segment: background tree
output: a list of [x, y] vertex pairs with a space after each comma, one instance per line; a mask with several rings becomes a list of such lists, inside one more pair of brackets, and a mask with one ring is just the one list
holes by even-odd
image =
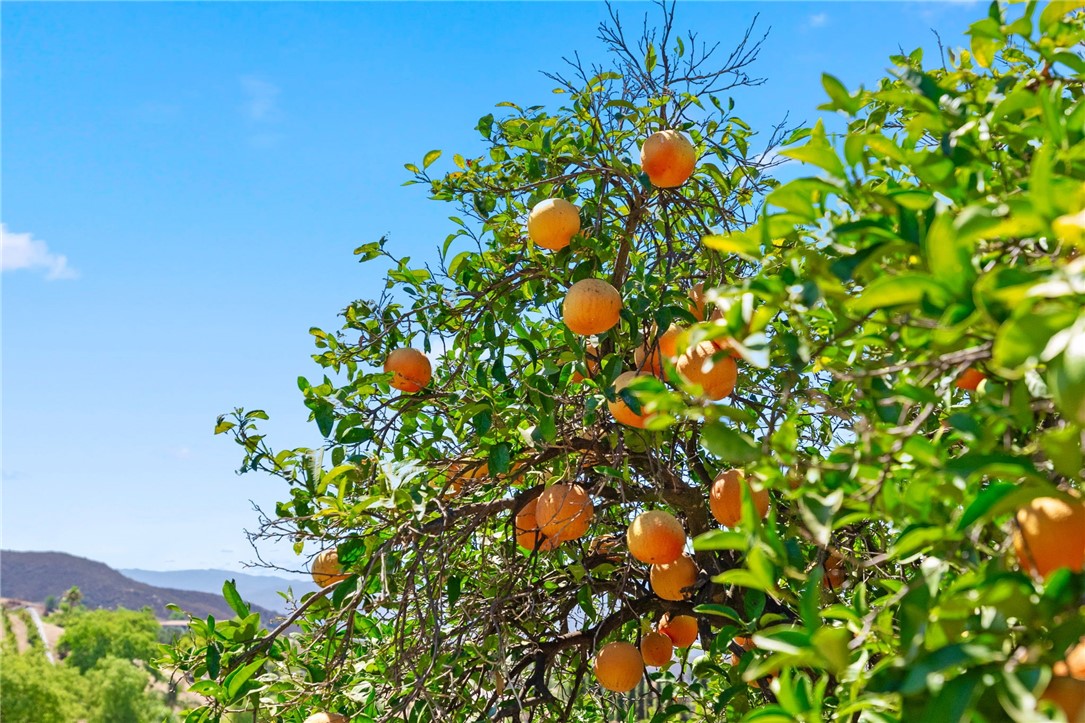
[[[567, 103], [557, 111], [509, 104], [478, 122], [489, 151], [436, 177], [437, 150], [407, 168], [432, 196], [459, 208], [436, 267], [418, 267], [389, 253], [385, 240], [357, 249], [363, 261], [389, 263], [385, 295], [349, 305], [340, 334], [312, 329], [325, 378], [298, 382], [325, 446], [273, 451], [257, 429], [263, 412], [239, 410], [216, 426], [246, 448], [244, 468], [283, 477], [291, 492], [261, 531], [319, 556], [322, 591], [305, 599], [291, 619], [302, 632], [262, 631], [230, 586], [224, 591], [239, 616], [233, 621], [193, 621], [193, 634], [171, 652], [169, 663], [202, 679], [193, 688], [210, 699], [191, 721], [253, 706], [290, 721], [324, 708], [364, 720], [634, 720], [636, 702], [652, 701], [657, 721], [679, 714], [703, 720], [1036, 720], [1039, 714], [1074, 718], [1085, 684], [1073, 647], [1085, 634], [1085, 511], [1080, 498], [1085, 400], [1085, 210], [1084, 15], [1071, 3], [1027, 4], [1012, 14], [996, 3], [970, 30], [971, 46], [925, 68], [920, 52], [893, 57], [894, 72], [872, 89], [853, 92], [826, 75], [827, 106], [847, 118], [847, 135], [831, 139], [821, 124], [793, 134], [779, 156], [800, 160], [813, 175], [776, 187], [724, 92], [755, 81], [745, 74], [758, 49], [749, 34], [722, 64], [710, 48], [674, 33], [670, 13], [633, 46], [615, 16], [600, 36], [618, 61], [614, 72], [571, 62], [568, 76], [552, 75]], [[678, 676], [664, 665], [630, 699], [599, 688], [627, 689], [642, 673], [622, 643], [645, 644], [661, 615], [692, 617], [702, 654]], [[637, 153], [654, 132], [671, 128], [689, 135], [697, 171], [677, 185]], [[560, 305], [569, 287], [595, 278], [597, 321], [613, 299], [597, 282], [609, 282], [622, 302], [617, 323], [586, 339]], [[529, 211], [554, 198], [579, 207], [580, 231], [570, 239], [524, 228]], [[694, 539], [687, 579], [665, 580], [675, 569], [645, 566], [674, 537]], [[381, 373], [388, 355], [411, 345], [431, 353], [432, 381], [424, 359], [401, 355]], [[546, 524], [555, 511], [583, 537]], [[683, 638], [672, 620], [662, 632]]]
[[0, 719], [12, 723], [68, 723], [80, 719], [82, 712], [81, 699], [85, 691], [81, 677], [76, 670], [50, 664], [41, 653], [20, 654], [5, 650], [0, 653]]
[[149, 662], [157, 656], [159, 624], [150, 610], [136, 611], [119, 609], [85, 611], [71, 617], [66, 621], [64, 632], [58, 642], [58, 651], [66, 664], [77, 668], [81, 673], [85, 673], [97, 664], [99, 660], [108, 657]]
[[98, 661], [85, 675], [90, 692], [88, 706], [91, 712], [88, 718], [89, 723], [145, 723], [166, 721], [173, 718], [161, 699], [149, 691], [150, 677], [147, 671], [133, 665], [131, 661], [107, 655]]

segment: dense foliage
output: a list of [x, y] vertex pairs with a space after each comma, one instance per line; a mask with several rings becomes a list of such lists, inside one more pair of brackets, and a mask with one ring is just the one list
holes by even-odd
[[67, 664], [75, 667], [84, 673], [106, 657], [149, 662], [155, 657], [160, 626], [151, 611], [120, 610], [81, 610], [66, 619], [64, 633], [58, 643], [58, 651]]
[[[262, 533], [293, 540], [299, 555], [334, 547], [349, 577], [299, 603], [296, 634], [263, 630], [229, 584], [224, 592], [239, 615], [233, 621], [193, 620], [193, 634], [171, 651], [168, 663], [195, 676], [209, 703], [189, 720], [212, 720], [227, 710], [252, 710], [298, 722], [317, 709], [343, 712], [355, 720], [634, 720], [647, 709], [653, 720], [1029, 720], [1062, 714], [1041, 698], [1055, 667], [1085, 632], [1085, 574], [1065, 568], [1041, 577], [1013, 544], [1014, 512], [1039, 497], [1079, 506], [1085, 421], [1085, 59], [1085, 16], [1070, 3], [998, 6], [970, 28], [971, 46], [929, 64], [919, 52], [893, 57], [894, 72], [872, 88], [852, 91], [825, 75], [826, 106], [846, 119], [846, 134], [830, 138], [822, 124], [793, 133], [778, 153], [735, 117], [726, 91], [755, 81], [745, 73], [759, 46], [749, 35], [720, 66], [708, 48], [672, 32], [671, 17], [633, 47], [615, 18], [600, 34], [618, 60], [614, 71], [573, 64], [573, 80], [553, 75], [566, 104], [556, 111], [507, 103], [477, 125], [489, 151], [436, 176], [437, 151], [407, 169], [436, 198], [459, 208], [435, 268], [394, 257], [384, 240], [357, 249], [365, 263], [391, 263], [384, 296], [348, 305], [341, 333], [312, 330], [325, 378], [298, 382], [325, 446], [273, 451], [256, 426], [264, 413], [240, 410], [217, 424], [245, 448], [244, 469], [279, 475], [290, 488]], [[606, 641], [638, 641], [663, 613], [694, 614], [699, 624], [699, 649], [627, 697], [604, 692], [594, 681], [591, 657]], [[738, 388], [722, 403], [711, 402], [671, 364], [616, 393], [614, 380], [635, 365], [635, 349], [675, 323], [687, 328], [678, 350], [714, 340], [740, 358]], [[671, 601], [653, 595], [646, 567], [625, 553], [625, 531], [633, 517], [650, 508], [674, 512], [690, 534], [698, 574], [691, 599]], [[588, 536], [548, 551], [518, 548], [511, 519], [550, 484], [574, 481], [590, 492], [595, 511]], [[560, 303], [572, 282], [605, 278], [622, 296], [621, 322], [589, 344], [563, 325]], [[697, 172], [680, 188], [654, 188], [638, 166], [638, 149], [651, 132], [680, 128], [697, 147]], [[579, 205], [583, 229], [565, 250], [542, 250], [526, 239], [525, 216], [536, 203], [554, 196]], [[744, 491], [740, 523], [722, 530], [709, 515], [708, 491], [717, 475], [735, 467], [771, 494], [764, 520]], [[395, 393], [380, 366], [392, 350], [411, 345], [431, 353], [434, 381], [417, 393]], [[652, 416], [644, 430], [617, 424], [606, 409], [616, 399]], [[779, 186], [765, 176], [766, 167], [788, 157], [810, 174]], [[688, 294], [697, 282], [709, 289], [709, 321], [702, 321]], [[1085, 548], [1073, 534], [1059, 544]]]
[[[7, 723], [70, 723], [79, 719], [92, 723], [148, 723], [175, 720], [163, 697], [150, 687], [158, 671], [149, 671], [149, 663], [158, 652], [159, 624], [150, 611], [108, 610], [88, 611], [78, 604], [79, 597], [68, 592], [63, 610], [54, 614], [52, 621], [65, 625], [56, 653], [62, 659], [54, 664], [46, 658], [44, 643], [24, 608], [12, 613], [22, 621], [28, 644], [25, 650], [18, 651], [10, 625], [5, 626], [4, 646], [0, 654], [0, 718]], [[4, 621], [10, 613], [4, 608]]]

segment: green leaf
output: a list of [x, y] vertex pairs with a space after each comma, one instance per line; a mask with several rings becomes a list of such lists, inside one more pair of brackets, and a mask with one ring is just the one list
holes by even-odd
[[233, 701], [237, 699], [243, 688], [250, 680], [266, 663], [266, 658], [260, 657], [246, 665], [233, 671], [227, 675], [223, 682], [223, 686], [228, 700]]
[[710, 248], [727, 253], [737, 254], [752, 260], [760, 259], [760, 243], [755, 239], [750, 231], [738, 231], [727, 234], [706, 236], [702, 239], [703, 243]]
[[1047, 34], [1053, 33], [1057, 26], [1069, 13], [1081, 8], [1085, 7], [1085, 3], [1080, 0], [1054, 0], [1046, 5], [1041, 13], [1039, 20], [1039, 26], [1042, 33]]
[[458, 576], [451, 576], [447, 582], [447, 594], [448, 606], [453, 607], [460, 596], [462, 585], [462, 579]]
[[1018, 484], [1006, 483], [995, 483], [988, 486], [980, 492], [966, 509], [958, 523], [957, 530], [963, 531], [982, 518], [1001, 500], [1019, 488]]
[[858, 105], [856, 101], [847, 90], [843, 83], [834, 76], [824, 73], [822, 75], [822, 84], [826, 92], [832, 101], [827, 109], [843, 111], [849, 115], [853, 115], [858, 109]]
[[335, 416], [334, 407], [329, 403], [322, 400], [317, 400], [311, 406], [316, 423], [321, 434], [326, 438], [330, 437], [336, 420]]
[[488, 471], [490, 476], [495, 477], [501, 474], [508, 472], [511, 453], [511, 449], [508, 443], [502, 442], [492, 446], [489, 451], [488, 460]]
[[427, 168], [434, 162], [442, 155], [442, 150], [432, 150], [425, 154], [423, 161], [423, 169]]
[[916, 305], [926, 297], [936, 304], [943, 305], [950, 299], [946, 288], [928, 275], [916, 273], [905, 273], [898, 275], [878, 278], [867, 286], [859, 296], [850, 303], [851, 310], [861, 313], [867, 313], [878, 309], [906, 305]]
[[250, 611], [249, 607], [243, 600], [236, 589], [236, 585], [234, 580], [226, 580], [223, 585], [222, 593], [224, 598], [237, 615], [238, 617], [243, 618], [249, 615]]
[[646, 54], [645, 63], [645, 68], [648, 73], [652, 73], [657, 63], [657, 55], [653, 44], [649, 43]]
[[220, 434], [230, 430], [236, 426], [236, 424], [232, 422], [225, 421], [220, 417], [216, 425], [214, 430], [214, 434]]
[[1049, 429], [1043, 432], [1040, 437], [1041, 448], [1051, 462], [1056, 472], [1070, 478], [1074, 478], [1081, 474], [1082, 467], [1084, 463], [1082, 448], [1082, 433], [1075, 425], [1069, 425], [1064, 427]]
[[206, 665], [208, 675], [213, 678], [217, 678], [221, 669], [221, 652], [219, 648], [216, 644], [212, 643], [206, 647]]
[[700, 614], [710, 615], [727, 619], [739, 624], [743, 624], [743, 621], [738, 613], [732, 608], [726, 605], [718, 604], [702, 604], [694, 607], [694, 612]]
[[701, 431], [701, 444], [712, 454], [726, 462], [739, 464], [753, 461], [759, 456], [760, 450], [750, 437], [719, 422], [712, 422], [704, 425]]
[[790, 148], [780, 151], [780, 155], [814, 165], [827, 171], [834, 177], [844, 178], [845, 172], [843, 164], [835, 151], [828, 142], [822, 121], [820, 119], [812, 130], [806, 145], [795, 148]]
[[812, 535], [816, 544], [823, 547], [829, 544], [831, 536], [833, 518], [843, 503], [843, 490], [836, 490], [822, 497], [812, 494], [808, 494], [802, 497], [799, 504], [801, 517], [805, 525]]
[[746, 550], [748, 543], [747, 535], [741, 532], [729, 530], [711, 530], [697, 536], [693, 541], [694, 550], [698, 551], [707, 550]]

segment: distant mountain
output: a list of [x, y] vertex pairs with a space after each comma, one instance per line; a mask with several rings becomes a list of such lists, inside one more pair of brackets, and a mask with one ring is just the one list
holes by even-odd
[[[221, 597], [221, 579], [218, 586], [219, 594], [188, 590], [157, 587], [130, 578], [102, 563], [60, 552], [25, 552], [0, 550], [0, 596], [41, 603], [50, 595], [59, 597], [72, 586], [78, 586], [83, 596], [83, 603], [89, 608], [117, 608], [140, 609], [148, 605], [159, 618], [168, 618], [171, 612], [164, 607], [171, 602], [197, 618], [212, 615], [217, 619], [232, 618], [235, 614]], [[252, 610], [261, 614], [262, 621], [266, 624], [281, 616], [266, 608], [253, 604]]]
[[296, 599], [308, 592], [317, 591], [317, 587], [311, 580], [247, 574], [218, 569], [179, 570], [173, 571], [153, 571], [138, 569], [120, 569], [119, 572], [132, 579], [155, 586], [199, 591], [220, 595], [225, 580], [233, 579], [239, 592], [244, 600], [275, 611], [286, 612], [288, 605], [279, 593], [290, 589]]

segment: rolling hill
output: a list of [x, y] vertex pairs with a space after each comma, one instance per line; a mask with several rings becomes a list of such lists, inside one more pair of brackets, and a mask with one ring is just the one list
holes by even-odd
[[309, 579], [290, 579], [276, 576], [247, 574], [219, 569], [205, 569], [162, 571], [154, 571], [138, 569], [119, 569], [122, 574], [134, 580], [159, 587], [199, 591], [214, 594], [220, 594], [224, 580], [233, 579], [239, 592], [245, 600], [274, 611], [285, 612], [287, 608], [285, 600], [278, 593], [291, 588], [296, 599], [319, 588]]
[[[83, 596], [83, 602], [89, 608], [119, 608], [140, 609], [148, 605], [159, 618], [169, 618], [171, 613], [165, 606], [171, 602], [197, 618], [212, 615], [217, 619], [230, 618], [235, 615], [219, 594], [188, 590], [158, 587], [132, 579], [102, 563], [61, 552], [29, 552], [0, 550], [0, 596], [41, 603], [49, 596], [59, 597], [72, 586], [78, 586]], [[260, 613], [265, 624], [279, 617], [278, 613], [254, 604], [252, 610]]]

